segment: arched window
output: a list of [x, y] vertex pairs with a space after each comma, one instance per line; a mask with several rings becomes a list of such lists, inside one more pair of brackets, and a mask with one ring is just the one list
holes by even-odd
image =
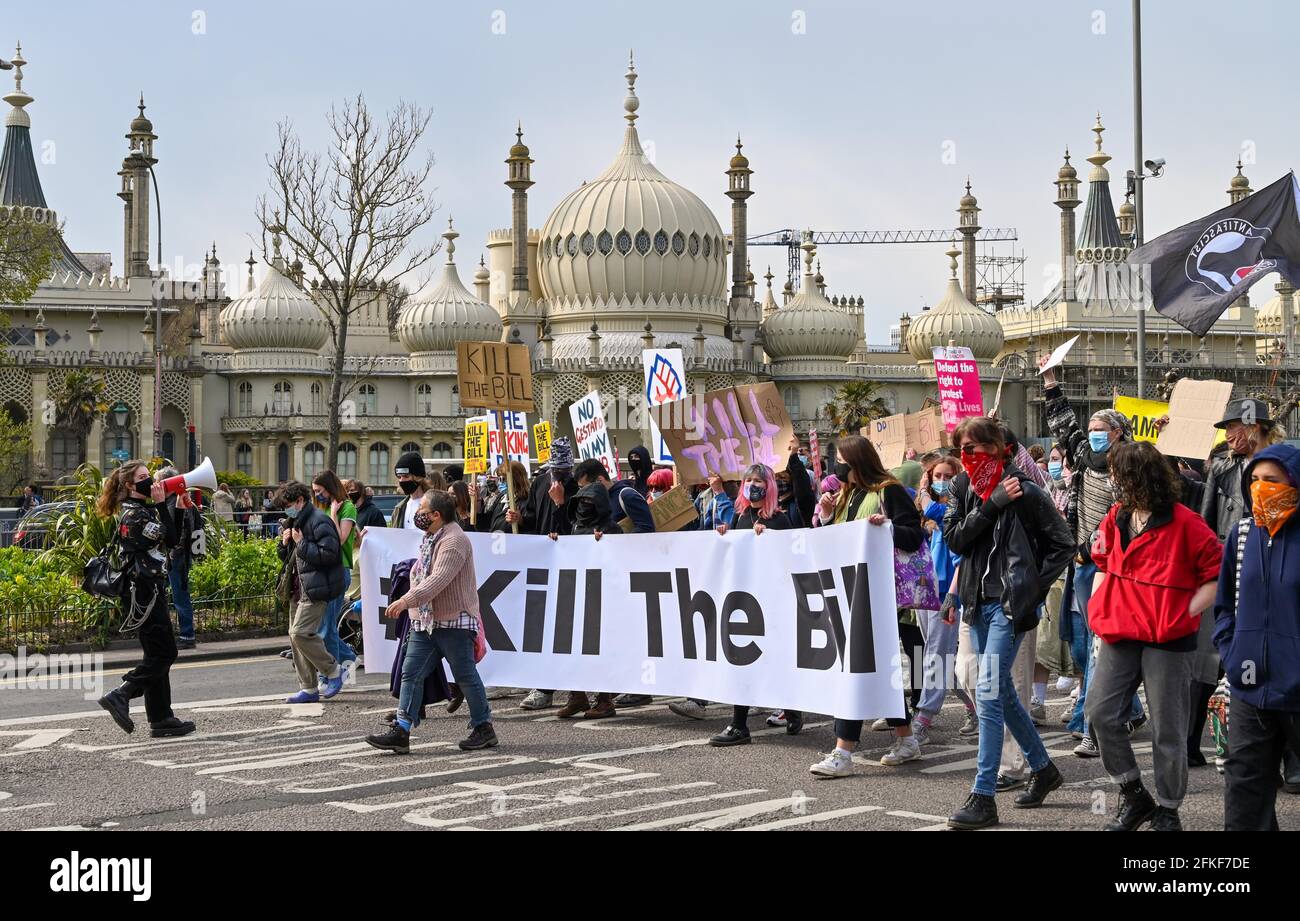
[[376, 387], [372, 384], [364, 383], [358, 387], [358, 393], [360, 397], [361, 409], [363, 415], [378, 415], [378, 403]]
[[416, 393], [417, 398], [416, 400], [417, 414], [424, 415], [433, 415], [433, 390], [431, 385], [426, 382], [417, 386]]
[[433, 457], [439, 459], [450, 459], [453, 455], [451, 445], [445, 442], [439, 442], [433, 446]]
[[15, 401], [9, 401], [4, 404], [3, 411], [13, 423], [22, 425], [28, 421], [27, 414], [22, 405]]
[[71, 432], [56, 430], [51, 437], [51, 448], [50, 453], [52, 472], [56, 478], [74, 472], [85, 460], [84, 442], [81, 437]]
[[402, 445], [401, 453], [422, 453], [422, 448], [420, 444], [411, 442], [409, 442]]
[[324, 406], [322, 386], [319, 382], [313, 382], [310, 388], [311, 412], [312, 415], [322, 415], [324, 412]]
[[371, 444], [369, 451], [369, 470], [366, 481], [370, 483], [386, 482], [391, 475], [389, 445], [381, 443]]
[[357, 477], [357, 463], [358, 451], [356, 446], [350, 443], [341, 443], [338, 448], [337, 461], [334, 471], [339, 477], [344, 479]]
[[783, 395], [783, 399], [791, 419], [796, 419], [801, 418], [800, 409], [800, 396], [798, 388], [792, 386], [784, 388]]
[[251, 476], [252, 474], [252, 458], [253, 454], [251, 446], [246, 443], [241, 443], [237, 446], [236, 453], [236, 466], [238, 471]]
[[291, 382], [283, 380], [275, 383], [274, 388], [273, 412], [277, 415], [289, 415], [293, 413], [293, 387]]
[[450, 398], [452, 415], [459, 415], [461, 412], [461, 407], [459, 395], [459, 388], [457, 383], [452, 385]]
[[115, 424], [104, 429], [103, 456], [105, 468], [109, 469], [119, 466], [134, 455], [133, 434], [130, 428], [118, 427]]
[[178, 462], [175, 453], [175, 434], [169, 430], [162, 433], [161, 448], [161, 456], [171, 461], [174, 465]]
[[308, 482], [325, 468], [325, 446], [317, 442], [311, 442], [304, 447], [303, 462], [303, 478]]
[[238, 412], [240, 416], [248, 416], [252, 415], [252, 402], [253, 388], [251, 382], [241, 382], [238, 387]]

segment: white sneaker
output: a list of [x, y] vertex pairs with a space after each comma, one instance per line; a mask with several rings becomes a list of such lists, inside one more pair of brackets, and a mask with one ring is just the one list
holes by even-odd
[[1070, 677], [1063, 677], [1058, 677], [1056, 686], [1059, 693], [1065, 693], [1073, 690], [1077, 685], [1077, 679]]
[[784, 710], [773, 710], [765, 720], [767, 726], [775, 728], [784, 728], [788, 722], [785, 715]]
[[897, 739], [892, 747], [881, 759], [881, 765], [893, 766], [920, 758], [920, 746], [915, 736], [910, 736]]
[[913, 720], [911, 724], [913, 737], [919, 746], [929, 744], [930, 740], [930, 727], [918, 720]]
[[694, 700], [687, 699], [680, 701], [674, 701], [668, 705], [669, 710], [675, 714], [687, 718], [697, 720], [704, 719], [707, 714], [706, 708]]
[[853, 772], [853, 764], [851, 754], [836, 749], [826, 756], [824, 760], [813, 765], [809, 769], [812, 774], [823, 777], [836, 778], [851, 776]]
[[507, 699], [513, 697], [516, 693], [514, 689], [507, 687], [490, 687], [486, 689], [486, 697], [489, 701], [493, 701]]
[[538, 689], [533, 689], [523, 700], [520, 705], [522, 709], [529, 710], [537, 710], [549, 708], [552, 704], [553, 693], [547, 693]]
[[887, 718], [881, 718], [874, 721], [871, 726], [871, 731], [878, 732], [888, 731], [894, 728], [889, 725]]

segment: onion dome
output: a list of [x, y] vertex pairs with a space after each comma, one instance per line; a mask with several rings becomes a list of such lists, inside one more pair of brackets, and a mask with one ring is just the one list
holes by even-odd
[[1070, 162], [1070, 154], [1067, 147], [1064, 157], [1064, 162], [1058, 171], [1058, 178], [1062, 180], [1068, 180], [1077, 179], [1077, 170]]
[[469, 292], [460, 281], [454, 261], [455, 240], [459, 235], [448, 221], [448, 231], [441, 234], [446, 241], [447, 260], [440, 278], [412, 296], [409, 303], [402, 311], [397, 323], [397, 334], [402, 345], [411, 352], [454, 351], [459, 341], [495, 341], [501, 338], [501, 318], [495, 310]]
[[908, 328], [906, 344], [911, 355], [918, 361], [933, 361], [933, 347], [947, 346], [951, 343], [969, 347], [977, 361], [989, 361], [996, 357], [1005, 342], [1001, 325], [995, 317], [971, 303], [962, 292], [957, 276], [959, 251], [954, 247], [948, 251], [951, 275], [944, 295], [940, 302], [913, 320]]
[[280, 235], [273, 232], [273, 257], [271, 266], [259, 283], [244, 294], [231, 300], [221, 312], [221, 324], [227, 344], [237, 350], [264, 349], [302, 350], [317, 352], [324, 346], [329, 336], [328, 324], [318, 305], [287, 276], [285, 264], [280, 252]]
[[517, 140], [516, 144], [511, 146], [509, 153], [510, 158], [526, 158], [530, 156], [530, 149], [522, 142], [522, 126], [520, 122], [517, 127]]
[[637, 75], [629, 62], [627, 95], [624, 101], [626, 127], [622, 146], [606, 171], [566, 196], [554, 209], [541, 229], [539, 255], [540, 281], [544, 295], [550, 302], [666, 298], [722, 298], [726, 276], [726, 247], [722, 229], [708, 206], [691, 191], [671, 181], [653, 165], [642, 147], [635, 124], [639, 100], [633, 88]]
[[762, 323], [764, 351], [774, 359], [848, 359], [858, 338], [857, 320], [845, 310], [831, 303], [820, 290], [813, 269], [815, 246], [807, 237], [801, 247], [804, 251], [805, 271], [800, 291]]
[[153, 126], [151, 121], [145, 114], [145, 105], [143, 101], [143, 95], [141, 94], [138, 106], [139, 114], [130, 122], [130, 132], [138, 134], [151, 134], [153, 131]]
[[731, 159], [729, 165], [731, 169], [743, 169], [749, 167], [749, 162], [742, 152], [742, 142], [738, 134], [736, 146], [737, 153]]

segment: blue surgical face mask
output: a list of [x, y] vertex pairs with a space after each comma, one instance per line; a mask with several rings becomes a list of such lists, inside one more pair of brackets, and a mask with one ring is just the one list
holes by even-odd
[[950, 484], [948, 480], [934, 480], [931, 485], [933, 492], [939, 495], [945, 495], [949, 492]]
[[499, 481], [497, 485], [498, 492], [502, 494], [507, 493], [508, 489], [508, 485], [506, 481]]
[[1090, 431], [1088, 434], [1089, 443], [1093, 452], [1098, 453], [1104, 453], [1110, 448], [1110, 437], [1108, 433], [1097, 431]]
[[1049, 461], [1048, 466], [1048, 470], [1049, 476], [1053, 479], [1060, 479], [1063, 471], [1063, 463], [1059, 461]]

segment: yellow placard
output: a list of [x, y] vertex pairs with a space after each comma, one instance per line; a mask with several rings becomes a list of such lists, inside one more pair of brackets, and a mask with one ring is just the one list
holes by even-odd
[[533, 443], [539, 465], [548, 463], [551, 451], [552, 430], [549, 421], [537, 422], [533, 427]]
[[[1169, 404], [1165, 402], [1141, 399], [1126, 396], [1116, 395], [1114, 399], [1114, 408], [1128, 419], [1132, 428], [1132, 436], [1135, 441], [1155, 443], [1161, 431], [1156, 425], [1157, 420], [1169, 413]], [[1224, 430], [1218, 430], [1213, 444], [1221, 443], [1226, 437]]]
[[464, 472], [471, 475], [488, 473], [489, 428], [487, 421], [467, 421], [465, 425], [464, 444], [465, 461]]

